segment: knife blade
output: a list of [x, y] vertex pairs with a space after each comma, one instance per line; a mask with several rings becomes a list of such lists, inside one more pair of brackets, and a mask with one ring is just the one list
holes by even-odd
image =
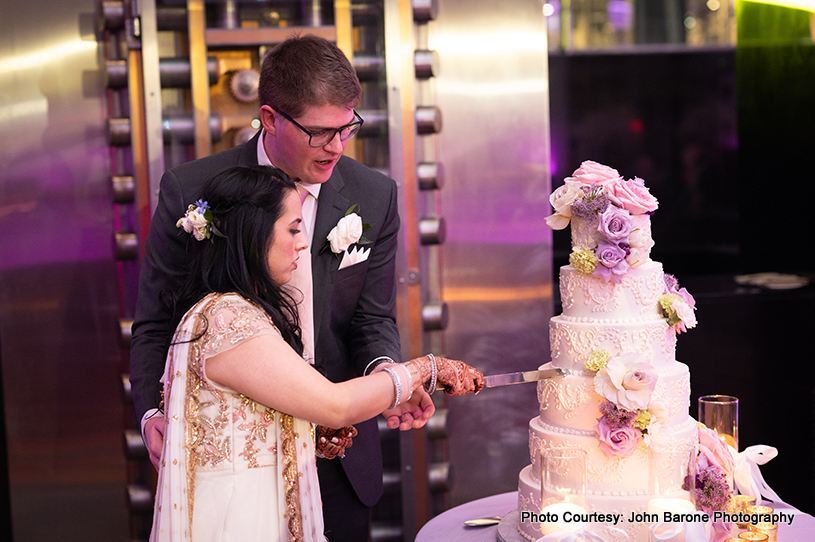
[[564, 370], [557, 368], [539, 370], [518, 372], [484, 376], [485, 387], [495, 387], [528, 382], [532, 382], [566, 375]]
[[[508, 373], [486, 376], [484, 376], [485, 387], [488, 388], [529, 382], [533, 382], [559, 376], [565, 376], [567, 372], [558, 368], [552, 368], [540, 370]], [[444, 390], [445, 388], [439, 384], [437, 384], [436, 390]]]

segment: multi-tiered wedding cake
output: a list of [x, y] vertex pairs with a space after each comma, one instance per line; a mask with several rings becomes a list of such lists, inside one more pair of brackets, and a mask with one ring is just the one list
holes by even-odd
[[[649, 446], [680, 447], [697, 443], [697, 424], [689, 415], [690, 379], [688, 367], [675, 359], [676, 335], [696, 325], [693, 298], [649, 256], [653, 245], [649, 220], [658, 204], [641, 179], [624, 180], [615, 169], [593, 162], [585, 162], [550, 197], [555, 213], [546, 219], [552, 229], [564, 229], [571, 223], [572, 245], [570, 264], [560, 268], [560, 288], [563, 312], [550, 320], [551, 363], [542, 366], [562, 368], [567, 375], [541, 381], [538, 385], [540, 415], [529, 422], [531, 463], [519, 475], [518, 512], [541, 512], [540, 450], [553, 447], [579, 447], [587, 451], [587, 501], [589, 512], [621, 513], [624, 519], [615, 526], [627, 532], [631, 542], [647, 540], [647, 524], [627, 521], [632, 512], [645, 512], [648, 500]], [[520, 520], [519, 532], [530, 541], [541, 537], [540, 523]], [[609, 541], [621, 537], [604, 523], [594, 523], [590, 528]]]

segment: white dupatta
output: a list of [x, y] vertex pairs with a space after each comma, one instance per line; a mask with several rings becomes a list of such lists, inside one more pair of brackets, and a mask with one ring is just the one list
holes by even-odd
[[164, 400], [165, 424], [164, 441], [157, 487], [152, 530], [150, 537], [150, 542], [179, 542], [191, 540], [192, 509], [194, 490], [194, 476], [188, 477], [185, 426], [185, 401], [188, 384], [188, 367], [192, 352], [198, 347], [197, 342], [191, 342], [200, 332], [202, 320], [196, 317], [201, 313], [197, 309], [208, 300], [209, 295], [187, 313], [175, 333], [161, 381], [164, 385], [165, 395]]

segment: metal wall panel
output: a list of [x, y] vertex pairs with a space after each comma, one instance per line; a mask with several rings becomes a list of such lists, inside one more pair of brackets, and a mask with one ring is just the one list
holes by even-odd
[[[449, 325], [444, 334], [444, 354], [470, 362], [486, 374], [532, 369], [549, 360], [548, 322], [552, 314], [551, 232], [543, 221], [550, 208], [549, 130], [546, 28], [540, 3], [533, 0], [504, 0], [497, 6], [475, 0], [440, 0], [435, 24], [430, 28], [429, 46], [439, 54], [440, 66], [435, 88], [435, 102], [443, 112], [443, 127], [435, 143], [435, 158], [444, 165], [446, 181], [436, 203], [447, 224], [447, 239], [441, 251], [441, 278], [443, 298], [449, 306]], [[529, 462], [528, 424], [538, 411], [534, 384], [484, 390], [480, 395], [449, 399], [449, 448], [454, 477], [451, 500], [454, 505], [491, 494], [516, 490], [519, 471]]]
[[118, 324], [120, 302], [116, 272], [128, 272], [113, 257], [114, 206], [111, 186], [109, 149], [104, 130], [106, 114], [95, 29], [95, 0], [67, 0], [63, 2], [3, 2], [0, 6], [0, 236], [0, 338], [14, 540], [31, 542], [50, 541], [127, 540], [127, 518], [124, 497], [125, 464], [122, 448], [123, 406], [119, 384], [122, 365]]

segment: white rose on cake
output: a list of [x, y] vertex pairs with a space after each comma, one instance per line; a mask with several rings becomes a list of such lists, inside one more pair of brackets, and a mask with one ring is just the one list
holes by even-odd
[[550, 201], [555, 213], [545, 218], [547, 225], [554, 230], [560, 230], [565, 228], [569, 225], [572, 214], [570, 208], [573, 202], [580, 198], [583, 193], [581, 183], [573, 181], [566, 181], [565, 184], [556, 189], [550, 196]]
[[645, 356], [635, 352], [629, 352], [610, 359], [605, 366], [596, 373], [594, 380], [595, 389], [598, 394], [619, 406], [632, 410], [647, 409], [656, 386], [658, 375], [657, 371]]
[[639, 267], [648, 261], [650, 256], [650, 252], [655, 243], [652, 236], [647, 216], [640, 215], [634, 217], [635, 227], [628, 236], [629, 249], [629, 253], [626, 258], [627, 263], [632, 267]]

